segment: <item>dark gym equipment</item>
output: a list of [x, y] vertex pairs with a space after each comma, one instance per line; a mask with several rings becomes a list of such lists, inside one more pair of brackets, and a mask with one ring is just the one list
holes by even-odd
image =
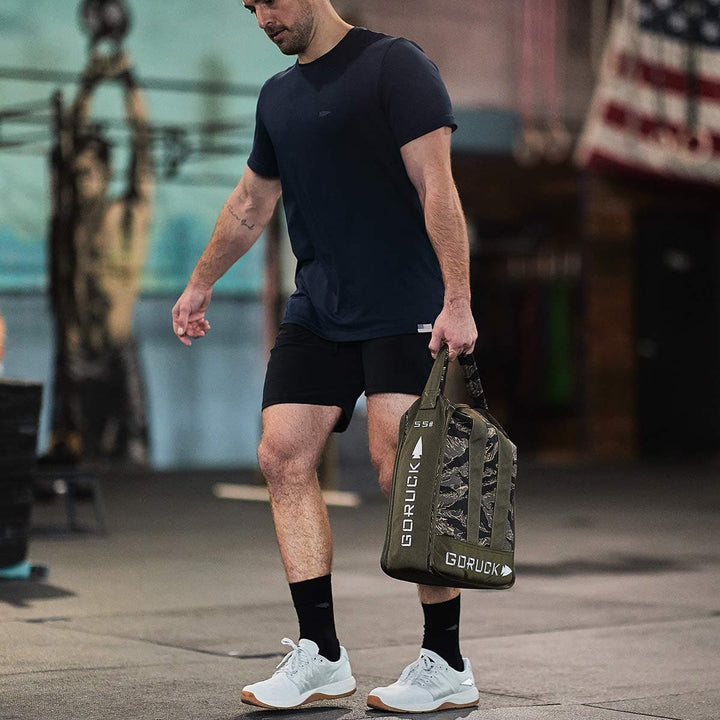
[[0, 569], [17, 565], [25, 561], [27, 555], [32, 499], [32, 476], [36, 459], [36, 445], [43, 384], [4, 380], [0, 384], [0, 406], [3, 410], [0, 416]]

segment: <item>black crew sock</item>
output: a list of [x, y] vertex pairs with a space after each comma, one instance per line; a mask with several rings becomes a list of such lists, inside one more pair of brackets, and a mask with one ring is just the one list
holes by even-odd
[[332, 662], [337, 661], [340, 656], [340, 648], [336, 632], [334, 621], [331, 580], [331, 574], [320, 577], [289, 584], [293, 602], [298, 617], [300, 638], [305, 638], [313, 641], [318, 645], [320, 654]]
[[424, 615], [424, 634], [422, 647], [438, 654], [455, 670], [462, 671], [465, 666], [460, 651], [459, 640], [460, 597], [459, 595], [451, 600], [435, 604], [429, 604], [421, 603]]

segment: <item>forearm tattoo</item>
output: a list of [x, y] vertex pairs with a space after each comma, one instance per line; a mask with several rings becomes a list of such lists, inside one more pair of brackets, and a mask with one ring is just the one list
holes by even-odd
[[245, 218], [240, 218], [233, 210], [229, 205], [225, 205], [227, 209], [233, 217], [241, 223], [241, 225], [251, 230], [255, 228], [255, 224], [250, 225]]

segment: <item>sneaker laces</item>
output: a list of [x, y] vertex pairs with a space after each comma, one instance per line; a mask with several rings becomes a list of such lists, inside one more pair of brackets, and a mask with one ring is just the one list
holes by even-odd
[[281, 643], [292, 648], [290, 652], [284, 657], [278, 665], [274, 674], [286, 673], [291, 676], [296, 674], [300, 670], [308, 666], [310, 662], [310, 657], [306, 650], [298, 645], [289, 638], [282, 638]]
[[438, 669], [437, 663], [431, 658], [425, 654], [421, 654], [418, 659], [406, 667], [400, 679], [410, 684], [426, 687], [434, 678]]

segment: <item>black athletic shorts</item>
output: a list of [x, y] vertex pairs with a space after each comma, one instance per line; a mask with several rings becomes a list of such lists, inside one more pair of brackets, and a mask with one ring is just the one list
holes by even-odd
[[394, 393], [421, 395], [434, 361], [428, 348], [430, 333], [414, 333], [360, 341], [336, 342], [325, 340], [304, 327], [294, 324], [282, 324], [268, 363], [264, 386], [262, 407], [288, 403], [309, 404], [341, 407], [342, 414], [334, 430], [342, 433], [349, 424], [357, 400], [361, 394]]

